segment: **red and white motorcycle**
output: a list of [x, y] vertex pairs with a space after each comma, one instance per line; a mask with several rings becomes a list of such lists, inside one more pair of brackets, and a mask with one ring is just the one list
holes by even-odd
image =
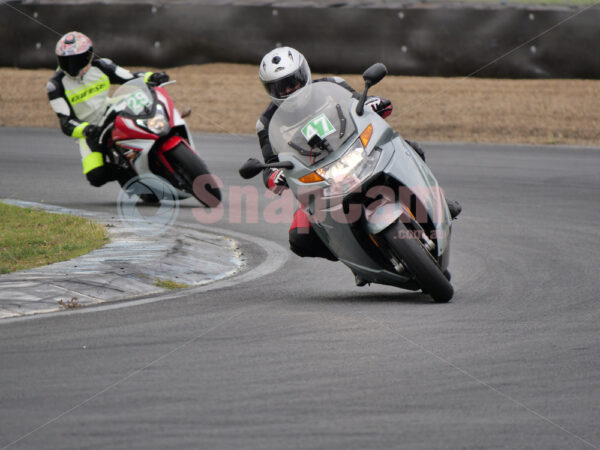
[[149, 191], [158, 193], [164, 190], [165, 180], [173, 187], [179, 198], [196, 197], [200, 202], [209, 207], [215, 207], [221, 202], [221, 194], [218, 180], [211, 175], [206, 165], [195, 149], [192, 137], [182, 114], [175, 108], [172, 100], [163, 85], [155, 86], [146, 84], [142, 78], [136, 78], [120, 86], [109, 100], [110, 105], [103, 119], [104, 129], [99, 141], [106, 142], [107, 156], [110, 161], [132, 171], [132, 176], [138, 175]]

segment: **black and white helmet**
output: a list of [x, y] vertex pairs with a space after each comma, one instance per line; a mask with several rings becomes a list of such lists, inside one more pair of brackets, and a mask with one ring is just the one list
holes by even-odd
[[260, 64], [259, 73], [259, 77], [269, 95], [275, 103], [279, 103], [311, 82], [311, 74], [310, 69], [306, 60], [302, 54], [296, 50], [290, 47], [280, 47], [271, 51], [264, 56]]

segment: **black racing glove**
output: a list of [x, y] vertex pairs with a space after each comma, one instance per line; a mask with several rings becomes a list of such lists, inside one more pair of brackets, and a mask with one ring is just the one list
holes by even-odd
[[156, 72], [151, 74], [148, 80], [148, 84], [159, 85], [168, 82], [170, 78], [169, 75], [164, 72]]
[[89, 124], [84, 128], [83, 133], [86, 138], [91, 138], [89, 139], [97, 140], [102, 132], [102, 128], [98, 126], [91, 124]]

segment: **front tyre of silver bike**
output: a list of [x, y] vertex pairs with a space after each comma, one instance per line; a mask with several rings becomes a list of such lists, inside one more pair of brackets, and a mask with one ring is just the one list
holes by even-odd
[[420, 239], [408, 230], [402, 222], [397, 222], [392, 225], [382, 232], [383, 236], [395, 258], [402, 262], [406, 269], [415, 279], [423, 291], [430, 295], [436, 303], [444, 303], [448, 302], [452, 299], [454, 292], [453, 287], [442, 271], [434, 258], [426, 249]]

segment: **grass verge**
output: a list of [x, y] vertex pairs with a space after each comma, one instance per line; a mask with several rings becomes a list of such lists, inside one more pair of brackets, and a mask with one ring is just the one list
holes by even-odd
[[100, 247], [108, 242], [107, 232], [103, 226], [87, 219], [69, 215], [50, 213], [30, 208], [24, 208], [0, 203], [0, 274], [46, 265], [56, 262], [67, 260], [80, 256]]
[[173, 280], [167, 279], [156, 278], [155, 282], [152, 284], [155, 286], [171, 290], [175, 289], [179, 289], [188, 288], [192, 286], [184, 283], [180, 283]]

